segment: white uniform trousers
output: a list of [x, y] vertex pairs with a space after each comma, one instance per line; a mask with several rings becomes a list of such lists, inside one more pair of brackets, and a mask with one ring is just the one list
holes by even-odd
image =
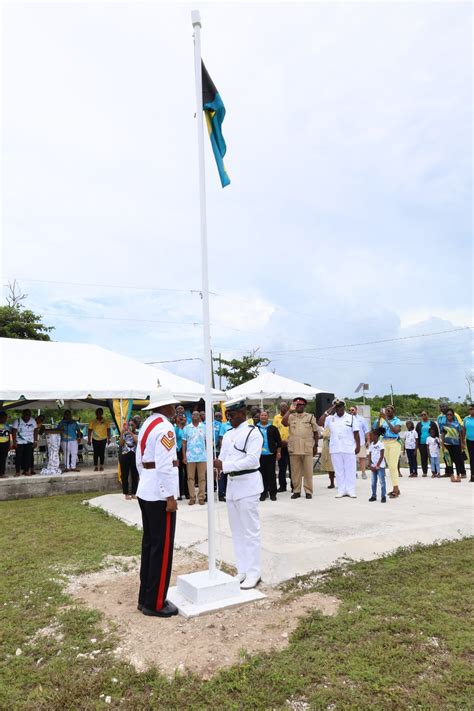
[[237, 500], [227, 500], [228, 517], [231, 530], [238, 573], [259, 578], [261, 574], [261, 547], [260, 524], [258, 508], [259, 504], [259, 495], [253, 495]]
[[348, 454], [346, 453], [332, 453], [331, 458], [334, 468], [338, 490], [338, 494], [343, 496], [346, 495], [355, 496], [356, 478], [356, 457], [355, 453]]
[[65, 469], [75, 469], [76, 467], [78, 451], [78, 443], [75, 439], [74, 441], [62, 441], [61, 446], [63, 452]]

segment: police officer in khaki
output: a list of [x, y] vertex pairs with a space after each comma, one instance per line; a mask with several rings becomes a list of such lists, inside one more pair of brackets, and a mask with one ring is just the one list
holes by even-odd
[[318, 435], [318, 428], [315, 416], [304, 411], [308, 401], [302, 397], [296, 397], [288, 412], [282, 417], [282, 425], [289, 427], [288, 450], [290, 459], [293, 490], [292, 499], [300, 498], [301, 494], [302, 478], [304, 478], [304, 488], [307, 499], [311, 499], [313, 491], [313, 455], [317, 453]]

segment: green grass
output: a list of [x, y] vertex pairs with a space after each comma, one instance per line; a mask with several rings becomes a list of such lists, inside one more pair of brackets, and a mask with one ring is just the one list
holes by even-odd
[[[0, 553], [0, 709], [68, 710], [113, 708], [132, 709], [290, 709], [287, 700], [304, 701], [313, 709], [470, 709], [473, 654], [472, 621], [472, 582], [473, 539], [402, 551], [377, 561], [347, 565], [327, 572], [321, 579], [308, 577], [285, 584], [287, 595], [300, 595], [299, 586], [337, 596], [343, 601], [337, 617], [327, 618], [316, 612], [302, 619], [285, 651], [243, 658], [240, 664], [221, 672], [207, 682], [187, 673], [169, 681], [154, 670], [142, 674], [110, 655], [115, 643], [113, 633], [102, 634], [98, 615], [77, 604], [64, 593], [64, 571], [77, 574], [98, 569], [106, 555], [133, 555], [139, 552], [140, 532], [81, 504], [84, 494], [9, 502], [0, 504], [0, 533], [3, 544]], [[28, 645], [36, 631], [58, 620], [64, 638], [43, 637]], [[101, 648], [102, 652], [94, 659], [76, 657]], [[106, 695], [111, 695], [111, 704], [104, 704]], [[14, 655], [17, 648], [23, 649], [20, 656]]]

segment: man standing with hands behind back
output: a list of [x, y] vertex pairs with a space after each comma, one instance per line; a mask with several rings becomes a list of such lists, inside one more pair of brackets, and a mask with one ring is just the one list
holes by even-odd
[[296, 397], [287, 413], [283, 416], [281, 424], [289, 427], [288, 450], [290, 458], [293, 489], [292, 499], [300, 498], [301, 494], [302, 478], [304, 479], [304, 487], [306, 498], [311, 500], [313, 492], [313, 456], [317, 453], [318, 435], [318, 429], [315, 416], [305, 412], [306, 399], [302, 397]]
[[166, 599], [171, 573], [176, 520], [177, 502], [179, 494], [179, 479], [175, 432], [170, 420], [174, 417], [176, 400], [170, 391], [160, 387], [150, 395], [150, 403], [144, 410], [152, 411], [141, 427], [138, 438], [136, 453], [136, 463], [139, 474], [139, 482], [137, 496], [142, 515], [143, 527], [138, 608], [144, 615], [166, 617], [178, 614], [178, 608]]

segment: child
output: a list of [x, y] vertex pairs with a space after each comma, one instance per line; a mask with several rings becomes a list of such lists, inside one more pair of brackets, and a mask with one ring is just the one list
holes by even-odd
[[384, 447], [382, 437], [385, 432], [383, 427], [374, 428], [370, 433], [370, 445], [369, 449], [370, 461], [370, 468], [372, 472], [372, 495], [369, 501], [372, 502], [377, 500], [376, 494], [377, 486], [377, 479], [380, 479], [381, 491], [381, 502], [386, 504], [386, 491], [385, 470]]
[[435, 428], [431, 426], [429, 430], [429, 435], [426, 441], [429, 450], [432, 474], [432, 478], [440, 478], [440, 441]]
[[404, 443], [410, 471], [410, 478], [417, 477], [417, 443], [418, 435], [414, 427], [414, 423], [411, 421], [406, 421], [406, 431]]

